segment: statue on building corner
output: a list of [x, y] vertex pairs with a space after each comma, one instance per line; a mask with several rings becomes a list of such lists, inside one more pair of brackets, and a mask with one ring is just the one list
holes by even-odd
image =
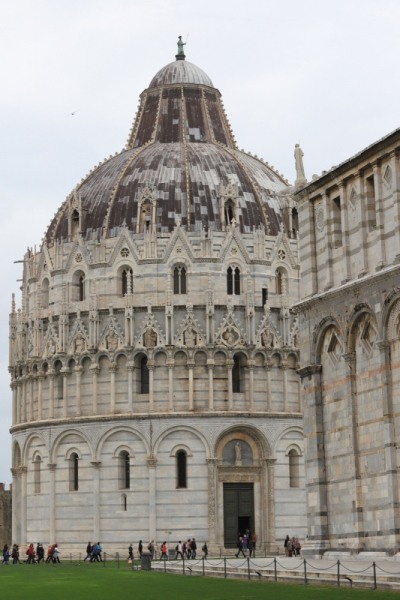
[[303, 159], [304, 154], [299, 144], [295, 144], [295, 148], [294, 155], [295, 161], [296, 175], [295, 186], [298, 187], [306, 184], [307, 180], [305, 174]]

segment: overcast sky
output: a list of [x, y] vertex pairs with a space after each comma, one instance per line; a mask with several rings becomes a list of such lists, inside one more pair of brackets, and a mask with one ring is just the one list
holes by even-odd
[[175, 59], [177, 35], [188, 36], [186, 51], [187, 59], [202, 68], [220, 91], [239, 147], [261, 156], [293, 182], [295, 178], [293, 153], [295, 143], [301, 143], [307, 179], [339, 163], [399, 126], [399, 62], [400, 0], [108, 0], [28, 0], [0, 0], [0, 182], [1, 204], [0, 235], [2, 274], [0, 304], [0, 481], [10, 481], [11, 447], [8, 430], [11, 422], [11, 398], [8, 372], [8, 317], [12, 292], [18, 292], [21, 266], [12, 263], [21, 258], [27, 246], [38, 245], [54, 213], [79, 180], [97, 163], [124, 147], [140, 95], [160, 68]]

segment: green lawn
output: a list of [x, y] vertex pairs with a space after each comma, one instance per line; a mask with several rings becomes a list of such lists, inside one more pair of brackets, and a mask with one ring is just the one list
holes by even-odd
[[384, 591], [340, 589], [325, 587], [293, 585], [289, 584], [221, 579], [150, 572], [132, 571], [126, 568], [126, 563], [122, 563], [118, 571], [116, 563], [109, 562], [105, 567], [99, 564], [77, 566], [67, 563], [59, 565], [30, 565], [4, 566], [0, 564], [0, 588], [2, 598], [10, 598], [14, 600], [46, 600], [51, 598], [56, 600], [131, 600], [137, 598], [144, 600], [230, 600], [243, 599], [266, 600], [318, 600], [322, 599], [327, 600], [367, 600], [375, 598], [379, 600], [394, 599], [394, 592]]

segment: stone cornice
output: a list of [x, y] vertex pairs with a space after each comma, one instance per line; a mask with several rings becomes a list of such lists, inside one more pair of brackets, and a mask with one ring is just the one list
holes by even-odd
[[66, 425], [75, 425], [79, 423], [89, 423], [87, 424], [128, 421], [144, 421], [158, 419], [174, 420], [175, 419], [205, 419], [209, 418], [214, 419], [266, 419], [291, 419], [302, 420], [302, 413], [294, 412], [267, 412], [219, 411], [199, 413], [189, 412], [159, 413], [135, 413], [120, 415], [112, 414], [108, 415], [82, 416], [73, 418], [57, 419], [44, 419], [39, 421], [29, 422], [12, 426], [9, 431], [12, 434], [23, 431], [45, 427], [50, 427]]

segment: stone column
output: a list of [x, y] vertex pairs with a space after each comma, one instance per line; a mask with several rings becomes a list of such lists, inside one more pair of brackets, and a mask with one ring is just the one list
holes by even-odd
[[360, 228], [359, 237], [360, 248], [361, 270], [358, 274], [359, 279], [368, 273], [368, 262], [367, 239], [367, 227], [366, 204], [366, 200], [364, 192], [364, 182], [363, 175], [360, 171], [355, 173], [354, 174], [359, 208], [357, 210], [359, 217]]
[[17, 422], [17, 403], [18, 403], [17, 399], [18, 387], [17, 382], [13, 381], [10, 386], [12, 391], [12, 425], [15, 425]]
[[70, 374], [70, 370], [62, 368], [64, 369], [61, 369], [60, 373], [63, 379], [63, 418], [67, 418], [68, 414], [68, 378]]
[[283, 374], [283, 386], [282, 384], [283, 392], [283, 412], [287, 412], [288, 408], [287, 405], [287, 373], [288, 365], [285, 361], [280, 364], [280, 369], [282, 370]]
[[210, 411], [214, 411], [214, 406], [213, 385], [213, 374], [215, 363], [216, 362], [212, 359], [208, 359], [207, 361], [208, 373], [209, 387], [208, 392], [209, 392], [208, 399], [209, 401], [208, 406], [208, 410]]
[[49, 526], [50, 540], [50, 544], [56, 543], [56, 510], [55, 491], [55, 487], [56, 463], [49, 463], [48, 465], [50, 478], [49, 485], [50, 514], [49, 515], [50, 519]]
[[93, 405], [92, 410], [93, 414], [97, 414], [98, 412], [98, 408], [97, 387], [97, 378], [100, 371], [100, 367], [96, 364], [92, 366], [91, 365], [90, 369], [92, 373], [92, 401]]
[[188, 372], [188, 384], [189, 390], [188, 388], [189, 404], [189, 411], [193, 411], [194, 409], [194, 392], [193, 375], [195, 364], [196, 363], [192, 360], [190, 358], [187, 362]]
[[390, 154], [393, 183], [392, 182], [393, 196], [393, 203], [395, 210], [395, 221], [394, 225], [395, 241], [395, 247], [397, 251], [394, 261], [395, 265], [400, 262], [400, 182], [399, 169], [398, 158], [396, 154], [396, 151], [392, 151]]
[[341, 201], [341, 217], [342, 239], [342, 257], [344, 268], [344, 278], [341, 282], [342, 285], [351, 279], [351, 272], [350, 249], [349, 231], [348, 212], [348, 206], [347, 189], [344, 181], [338, 182], [338, 184]]
[[266, 360], [264, 364], [264, 368], [266, 372], [266, 381], [267, 403], [267, 410], [270, 411], [272, 410], [272, 406], [271, 385], [271, 369], [273, 365], [271, 361], [267, 360]]
[[54, 382], [56, 375], [56, 374], [53, 370], [49, 370], [48, 372], [49, 382], [49, 418], [54, 418]]
[[22, 383], [20, 379], [16, 382], [17, 388], [17, 418], [16, 420], [17, 424], [22, 422]]
[[35, 378], [33, 374], [31, 374], [29, 378], [30, 389], [29, 400], [29, 421], [33, 421], [34, 413], [34, 384]]
[[234, 365], [234, 361], [231, 359], [227, 359], [226, 361], [226, 365], [228, 380], [228, 411], [232, 411], [234, 407], [233, 404], [233, 395], [232, 374], [232, 370]]
[[22, 397], [22, 401], [21, 420], [24, 424], [25, 423], [27, 419], [27, 381], [26, 377], [23, 377], [21, 383]]
[[168, 408], [169, 412], [174, 412], [174, 387], [173, 383], [174, 377], [174, 370], [175, 362], [172, 358], [167, 360], [167, 364], [169, 379], [169, 404]]
[[41, 420], [43, 417], [43, 380], [45, 376], [45, 374], [44, 373], [40, 371], [37, 376], [38, 382], [38, 420]]
[[100, 473], [101, 461], [90, 461], [93, 468], [93, 535], [95, 543], [100, 540], [101, 535], [100, 534]]
[[149, 370], [149, 412], [154, 412], [154, 372], [155, 364], [154, 360], [149, 361], [148, 359], [147, 366]]
[[274, 465], [277, 459], [273, 458], [265, 459], [267, 470], [267, 478], [268, 510], [268, 532], [267, 539], [270, 546], [276, 543], [276, 531], [275, 514], [275, 488]]
[[21, 541], [18, 537], [18, 516], [17, 512], [18, 498], [18, 484], [19, 468], [11, 468], [12, 478], [12, 543], [16, 543], [21, 544]]
[[376, 160], [372, 162], [373, 171], [375, 194], [376, 216], [376, 224], [378, 231], [378, 244], [376, 245], [377, 255], [377, 263], [375, 271], [379, 271], [386, 266], [385, 230], [385, 224], [382, 195], [381, 174], [381, 167]]
[[255, 361], [253, 360], [248, 360], [247, 365], [249, 373], [249, 395], [250, 411], [254, 411], [254, 373]]
[[326, 191], [322, 191], [322, 197], [327, 223], [327, 234], [325, 240], [325, 267], [327, 275], [327, 280], [325, 285], [324, 290], [330, 289], [333, 285], [334, 280], [333, 277], [333, 268], [332, 245], [332, 214], [331, 207], [332, 201], [327, 195]]
[[133, 362], [127, 362], [126, 367], [127, 367], [128, 375], [128, 412], [133, 412], [133, 372], [135, 368], [135, 367]]
[[218, 550], [217, 537], [217, 521], [216, 514], [217, 516], [216, 499], [216, 480], [218, 460], [217, 458], [207, 458], [208, 472], [208, 522], [209, 532], [208, 536], [209, 542], [209, 552], [215, 552]]
[[108, 367], [110, 372], [110, 411], [111, 413], [115, 413], [115, 374], [117, 370], [117, 366], [115, 362], [111, 362]]
[[75, 366], [74, 370], [76, 377], [76, 389], [75, 393], [76, 397], [76, 416], [80, 416], [82, 412], [81, 401], [81, 378], [83, 370], [83, 366]]
[[325, 441], [321, 383], [321, 365], [312, 364], [298, 370], [302, 379], [302, 396], [305, 454], [308, 458], [308, 468], [306, 468], [307, 521], [308, 525], [308, 539], [303, 546], [302, 554], [315, 555], [322, 554], [330, 548], [327, 490], [325, 455]]
[[149, 540], [156, 539], [157, 524], [156, 523], [156, 470], [157, 460], [153, 458], [149, 458], [147, 461], [149, 473]]
[[24, 548], [27, 544], [27, 466], [20, 466], [21, 480], [21, 534], [21, 544]]

